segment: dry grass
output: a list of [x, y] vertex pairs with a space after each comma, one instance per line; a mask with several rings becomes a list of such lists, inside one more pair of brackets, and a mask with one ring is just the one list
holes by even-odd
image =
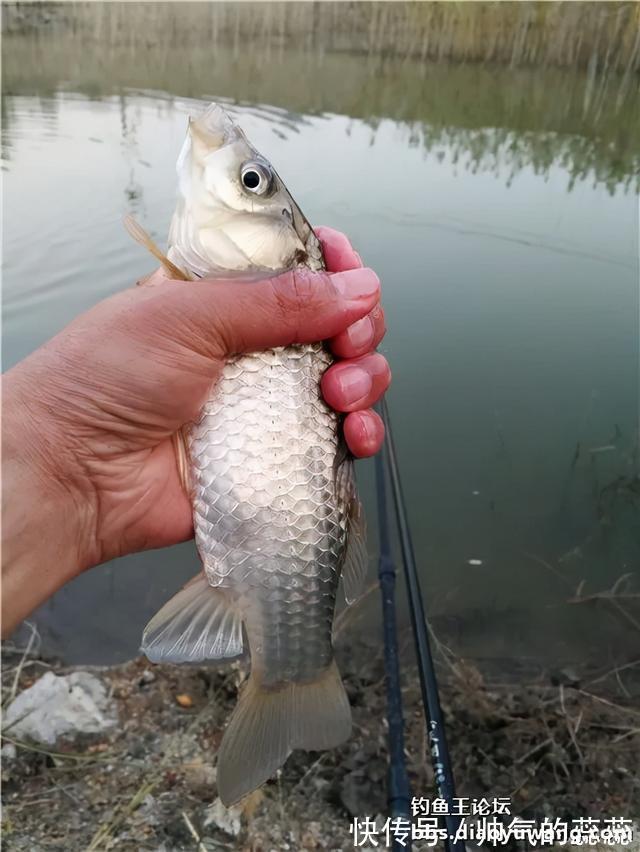
[[[225, 673], [197, 667], [151, 667], [143, 659], [97, 672], [113, 693], [122, 724], [112, 732], [60, 743], [50, 749], [5, 736], [18, 749], [18, 759], [4, 760], [4, 833], [12, 849], [123, 850], [156, 849], [162, 843], [176, 849], [262, 848], [352, 849], [344, 790], [351, 778], [362, 792], [361, 813], [382, 814], [386, 807], [387, 740], [384, 673], [380, 656], [358, 647], [341, 649], [340, 661], [354, 713], [354, 735], [343, 748], [317, 755], [296, 752], [276, 779], [243, 811], [241, 834], [232, 840], [206, 818], [215, 795], [215, 755], [224, 723], [235, 701], [238, 672]], [[559, 682], [543, 671], [526, 682], [502, 674], [497, 682], [432, 635], [439, 662], [442, 698], [459, 796], [511, 796], [514, 813], [530, 818], [590, 816], [634, 816], [640, 805], [640, 783], [635, 771], [640, 760], [639, 660], [631, 660], [607, 671], [582, 672]], [[409, 767], [414, 795], [429, 795], [434, 787], [416, 671], [403, 651], [403, 687]], [[18, 689], [26, 688], [38, 674], [34, 659], [19, 649], [9, 649], [4, 679], [6, 694], [12, 693], [17, 665], [21, 667]], [[190, 694], [193, 706], [185, 710], [175, 699], [179, 694]]]
[[170, 32], [172, 44], [232, 44], [240, 55], [254, 44], [295, 45], [322, 51], [357, 50], [362, 53], [461, 62], [486, 62], [512, 65], [552, 65], [588, 68], [594, 73], [602, 69], [622, 74], [631, 73], [640, 67], [640, 7], [635, 2], [482, 2], [476, 3], [454, 2], [227, 3], [97, 3], [40, 4], [41, 14], [25, 14], [24, 4], [5, 3], [5, 28], [17, 30], [57, 13], [67, 19], [82, 39], [133, 45], [142, 32], [149, 43], [164, 39]]

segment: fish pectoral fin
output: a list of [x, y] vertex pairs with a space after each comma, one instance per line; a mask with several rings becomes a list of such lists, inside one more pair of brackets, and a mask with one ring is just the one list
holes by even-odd
[[350, 735], [352, 726], [350, 705], [335, 660], [316, 680], [304, 683], [287, 683], [278, 689], [264, 689], [253, 672], [240, 693], [238, 703], [226, 728], [218, 754], [217, 783], [219, 796], [226, 807], [233, 805], [272, 777], [294, 749], [323, 750], [340, 746]]
[[366, 531], [362, 506], [355, 494], [350, 503], [349, 512], [347, 550], [342, 569], [342, 579], [344, 596], [347, 604], [350, 605], [357, 601], [363, 593], [368, 569], [368, 556], [366, 544]]
[[202, 571], [181, 590], [153, 617], [144, 630], [141, 649], [150, 661], [156, 663], [173, 663], [215, 661], [230, 661], [243, 655], [242, 619], [223, 590], [211, 587]]
[[187, 444], [184, 429], [182, 426], [178, 431], [173, 434], [172, 438], [172, 442], [176, 456], [176, 463], [181, 484], [188, 497], [191, 492], [189, 476], [189, 466]]
[[[124, 219], [124, 224], [126, 229], [131, 237], [150, 252], [159, 262], [169, 277], [178, 280], [191, 280], [190, 276], [171, 261], [165, 255], [146, 231], [129, 213]], [[146, 286], [149, 275], [138, 282], [139, 286]]]

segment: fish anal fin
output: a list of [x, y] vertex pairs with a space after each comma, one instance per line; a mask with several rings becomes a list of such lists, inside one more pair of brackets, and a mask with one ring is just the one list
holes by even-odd
[[305, 683], [288, 683], [277, 689], [263, 689], [256, 674], [252, 673], [242, 690], [236, 707], [224, 734], [218, 755], [217, 774], [218, 794], [226, 808], [239, 801], [272, 777], [294, 749], [321, 750], [337, 747], [350, 737], [351, 730], [351, 708], [337, 667], [334, 661], [316, 680]]
[[242, 620], [229, 598], [222, 590], [211, 587], [202, 572], [176, 594], [149, 622], [143, 634], [141, 650], [153, 663], [201, 663], [207, 661], [221, 661], [228, 662], [243, 655]]

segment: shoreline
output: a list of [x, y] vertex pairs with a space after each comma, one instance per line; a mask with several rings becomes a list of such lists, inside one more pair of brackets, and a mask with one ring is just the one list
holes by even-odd
[[[217, 849], [352, 849], [354, 841], [348, 829], [355, 815], [385, 819], [387, 758], [384, 673], [379, 659], [341, 647], [337, 655], [353, 710], [354, 733], [342, 748], [322, 753], [295, 752], [275, 778], [230, 811], [223, 808], [215, 792], [215, 753], [243, 676], [239, 667], [224, 671], [205, 667], [154, 666], [141, 657], [114, 667], [66, 667], [9, 649], [4, 654], [3, 701], [29, 687], [47, 671], [59, 675], [89, 671], [103, 683], [119, 723], [98, 733], [70, 735], [51, 745], [23, 742], [9, 730], [3, 739], [3, 832], [8, 844], [18, 852], [60, 848], [68, 852], [90, 849], [146, 850]], [[637, 666], [627, 665], [625, 690], [636, 689], [636, 699], [624, 697], [613, 670], [609, 676], [580, 680], [572, 673], [560, 676], [567, 682], [488, 682], [471, 662], [441, 654], [439, 682], [459, 797], [510, 796], [514, 814], [527, 818], [637, 817], [640, 812], [640, 731], [637, 701], [640, 679]], [[435, 797], [416, 670], [408, 664], [403, 667], [403, 694], [408, 767], [414, 796]]]

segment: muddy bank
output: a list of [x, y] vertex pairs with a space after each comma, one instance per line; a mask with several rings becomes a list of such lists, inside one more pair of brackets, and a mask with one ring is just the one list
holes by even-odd
[[[383, 668], [379, 657], [343, 648], [340, 661], [353, 709], [355, 734], [344, 747], [329, 753], [294, 753], [278, 777], [230, 813], [217, 801], [215, 755], [242, 676], [240, 669], [224, 672], [202, 667], [153, 666], [141, 658], [122, 666], [90, 671], [106, 688], [110, 712], [117, 714], [117, 724], [95, 733], [68, 734], [49, 746], [20, 739], [9, 724], [3, 736], [3, 834], [7, 849], [35, 851], [49, 849], [187, 850], [218, 849], [263, 850], [354, 848], [349, 826], [353, 816], [385, 814], [387, 757]], [[541, 672], [527, 684], [481, 673], [477, 667], [441, 651], [442, 696], [460, 796], [511, 796], [514, 814], [536, 818], [636, 816], [640, 813], [640, 685], [638, 667], [632, 663], [614, 672]], [[414, 795], [432, 796], [433, 785], [416, 673], [409, 664], [404, 670], [404, 695], [409, 765]], [[4, 653], [3, 698], [5, 705], [48, 672], [68, 675], [71, 670], [9, 648]]]

